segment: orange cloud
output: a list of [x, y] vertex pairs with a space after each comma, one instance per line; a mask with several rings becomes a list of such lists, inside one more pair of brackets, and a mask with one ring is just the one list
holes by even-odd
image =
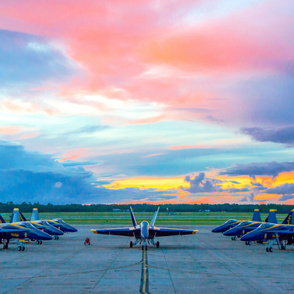
[[1, 127], [0, 128], [0, 134], [9, 135], [14, 135], [20, 132], [23, 128], [24, 127], [18, 126], [3, 126]]

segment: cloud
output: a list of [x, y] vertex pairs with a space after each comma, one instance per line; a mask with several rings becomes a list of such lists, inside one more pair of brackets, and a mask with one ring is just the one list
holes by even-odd
[[62, 51], [53, 46], [50, 41], [43, 37], [34, 35], [0, 29], [1, 48], [0, 49], [0, 68], [1, 88], [9, 88], [9, 85], [24, 84], [28, 83], [35, 86], [35, 82], [47, 81], [51, 80], [56, 82], [62, 80], [66, 80], [77, 70], [74, 66], [74, 62], [64, 55]]
[[284, 184], [274, 188], [271, 188], [265, 191], [265, 193], [272, 194], [294, 194], [294, 184], [292, 183], [288, 183]]
[[273, 129], [251, 128], [242, 128], [241, 131], [244, 134], [251, 136], [254, 140], [264, 142], [269, 142], [280, 143], [293, 146], [294, 144], [294, 126], [288, 126], [286, 127]]
[[219, 192], [223, 191], [219, 185], [222, 181], [217, 179], [207, 178], [205, 174], [206, 173], [201, 172], [193, 178], [192, 179], [189, 175], [185, 177], [185, 182], [191, 183], [189, 188], [182, 188], [182, 189], [191, 193], [208, 193]]
[[267, 163], [258, 163], [240, 164], [236, 164], [220, 172], [219, 174], [222, 175], [236, 176], [247, 175], [254, 178], [256, 176], [266, 175], [274, 177], [276, 177], [279, 173], [284, 172], [289, 172], [294, 170], [294, 162], [280, 162], [282, 163], [274, 162], [271, 162]]
[[294, 199], [294, 194], [284, 194], [286, 195], [282, 195], [279, 199], [278, 201], [286, 201], [292, 199]]
[[[109, 183], [109, 181], [97, 181], [92, 172], [87, 171], [83, 168], [82, 163], [73, 163], [68, 165], [56, 161], [53, 155], [48, 155], [37, 152], [26, 151], [23, 146], [10, 143], [6, 141], [0, 141], [0, 198], [2, 202], [11, 201], [18, 203], [25, 201], [38, 202], [45, 204], [49, 202], [55, 204], [80, 203], [114, 203], [138, 201], [150, 202], [151, 201], [166, 201], [176, 199], [177, 195], [175, 190], [161, 191], [154, 189], [147, 189], [141, 190], [137, 188], [131, 188], [112, 190], [98, 185]], [[93, 164], [90, 162], [85, 162], [84, 165]]]

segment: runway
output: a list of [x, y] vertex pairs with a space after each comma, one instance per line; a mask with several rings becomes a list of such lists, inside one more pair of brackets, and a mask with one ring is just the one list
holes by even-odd
[[[80, 232], [63, 235], [58, 241], [52, 240], [39, 245], [33, 243], [27, 244], [24, 252], [17, 252], [17, 243], [11, 243], [8, 250], [0, 250], [0, 293], [141, 293], [278, 293], [290, 293], [294, 291], [294, 247], [288, 247], [286, 251], [279, 251], [276, 246], [273, 253], [266, 253], [264, 245], [256, 244], [249, 246], [240, 241], [234, 241], [220, 234], [212, 234], [211, 229], [215, 226], [180, 226], [184, 228], [191, 228], [200, 230], [196, 235], [158, 238], [160, 242], [160, 249], [149, 245], [147, 251], [142, 251], [140, 245], [129, 249], [129, 237], [94, 235], [89, 230], [93, 228], [102, 228], [106, 226], [84, 225], [76, 226]], [[84, 246], [85, 237], [91, 237], [91, 246]]]

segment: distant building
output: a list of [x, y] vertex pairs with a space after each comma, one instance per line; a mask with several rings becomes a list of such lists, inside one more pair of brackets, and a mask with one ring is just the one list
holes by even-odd
[[120, 212], [122, 210], [118, 209], [115, 208], [111, 210], [114, 212]]

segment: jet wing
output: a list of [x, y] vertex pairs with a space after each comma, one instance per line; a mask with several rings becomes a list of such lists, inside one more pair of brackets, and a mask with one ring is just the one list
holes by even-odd
[[106, 229], [102, 229], [96, 230], [92, 229], [91, 231], [95, 234], [111, 235], [115, 235], [126, 236], [132, 237], [136, 235], [140, 235], [140, 229], [138, 229], [131, 227], [132, 228], [127, 227], [129, 228], [122, 228]]
[[197, 234], [195, 233], [199, 231], [197, 230], [177, 229], [171, 228], [170, 228], [152, 228], [154, 229], [150, 229], [149, 232], [150, 235], [156, 237], [172, 236], [179, 235], [184, 235]]

